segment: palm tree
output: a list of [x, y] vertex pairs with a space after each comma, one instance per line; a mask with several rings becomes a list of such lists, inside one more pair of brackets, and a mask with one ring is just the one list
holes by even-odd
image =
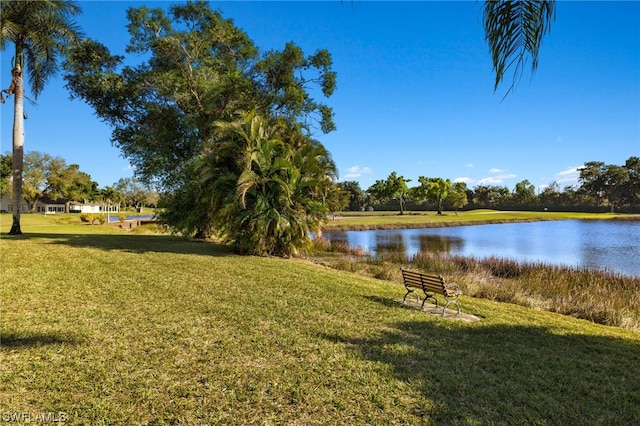
[[495, 87], [496, 91], [503, 78], [507, 69], [514, 66], [513, 80], [505, 96], [514, 88], [530, 56], [531, 59], [531, 69], [534, 73], [538, 64], [538, 53], [544, 36], [549, 30], [551, 22], [555, 19], [555, 0], [486, 0], [484, 8], [484, 21], [485, 35], [491, 52], [495, 75]]
[[296, 131], [295, 127], [271, 122], [253, 112], [244, 115], [239, 121], [219, 124], [228, 142], [202, 158], [199, 167], [203, 203], [209, 205], [215, 229], [224, 240], [234, 243], [237, 250], [250, 254], [288, 256], [296, 254], [311, 242], [311, 233], [317, 233], [326, 219], [327, 208], [324, 201], [335, 176], [335, 166], [327, 150], [318, 142], [312, 140]]
[[[80, 8], [71, 1], [57, 0], [31, 1], [22, 1], [0, 0], [0, 51], [4, 51], [10, 41], [15, 47], [15, 55], [12, 61], [12, 77], [10, 87], [2, 92], [14, 96], [13, 146], [13, 223], [9, 234], [14, 235], [22, 233], [20, 226], [20, 218], [22, 199], [22, 176], [24, 145], [24, 102], [25, 94], [23, 73], [26, 71], [33, 95], [36, 99], [46, 84], [58, 72], [60, 56], [64, 55], [68, 46], [80, 38], [80, 30], [71, 17], [80, 13]], [[0, 94], [0, 100], [4, 101]]]
[[337, 168], [329, 151], [318, 141], [307, 138], [307, 142], [294, 151], [293, 161], [300, 171], [300, 177], [295, 195], [298, 205], [315, 206], [314, 208], [307, 208], [306, 227], [315, 235], [320, 235], [321, 227], [325, 224], [331, 198], [334, 194], [337, 177]]
[[117, 211], [119, 212], [121, 202], [124, 197], [122, 193], [115, 189], [114, 186], [106, 186], [104, 189], [100, 190], [100, 197], [103, 202], [106, 203], [107, 217], [108, 222], [113, 205], [117, 205], [118, 207]]

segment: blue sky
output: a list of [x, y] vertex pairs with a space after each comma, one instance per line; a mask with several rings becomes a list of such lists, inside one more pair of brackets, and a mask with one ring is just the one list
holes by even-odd
[[[527, 70], [514, 91], [503, 100], [506, 85], [494, 92], [494, 77], [482, 27], [482, 3], [466, 1], [432, 2], [344, 2], [215, 2], [211, 4], [246, 32], [261, 50], [282, 49], [287, 41], [295, 41], [308, 55], [323, 47], [331, 52], [337, 77], [337, 91], [325, 102], [334, 109], [337, 132], [315, 135], [331, 151], [342, 181], [357, 180], [363, 190], [394, 171], [416, 184], [419, 176], [440, 177], [467, 182], [470, 188], [482, 184], [512, 187], [525, 178], [539, 188], [555, 181], [563, 186], [577, 184], [577, 168], [589, 160], [621, 165], [631, 156], [640, 156], [640, 2], [557, 2], [557, 17], [542, 47], [538, 70], [532, 77]], [[94, 116], [92, 110], [80, 100], [69, 100], [61, 78], [51, 81], [34, 105], [26, 105], [25, 149], [49, 153], [77, 164], [103, 187], [133, 174], [128, 163], [110, 143], [111, 130]], [[78, 20], [86, 35], [107, 45], [113, 53], [123, 53], [127, 40], [125, 9], [130, 6], [167, 7], [171, 2], [80, 1], [83, 13]], [[1, 106], [0, 152], [11, 152], [12, 100]], [[2, 53], [0, 87], [9, 87], [11, 48]]]

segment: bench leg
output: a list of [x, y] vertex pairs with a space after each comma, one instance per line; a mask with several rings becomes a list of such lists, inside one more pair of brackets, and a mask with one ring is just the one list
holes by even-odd
[[425, 302], [429, 299], [432, 299], [434, 302], [436, 307], [440, 306], [439, 305], [438, 299], [433, 295], [425, 294], [425, 297], [422, 303], [422, 310], [424, 310], [424, 306]]
[[444, 317], [445, 315], [446, 309], [449, 304], [455, 304], [457, 308], [457, 314], [460, 314], [460, 308], [457, 302], [457, 300], [447, 300], [447, 301], [443, 308], [442, 316]]
[[413, 290], [408, 290], [403, 299], [403, 304], [406, 304], [406, 300], [407, 296], [411, 293], [415, 293], [414, 294], [416, 298], [416, 302], [420, 303], [420, 299], [418, 293]]

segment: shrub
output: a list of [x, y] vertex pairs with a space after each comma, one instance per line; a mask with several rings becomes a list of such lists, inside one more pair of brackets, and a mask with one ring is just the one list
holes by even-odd
[[106, 222], [106, 218], [102, 214], [90, 213], [84, 213], [80, 215], [81, 222], [88, 223], [92, 225], [96, 222], [100, 224], [104, 224]]

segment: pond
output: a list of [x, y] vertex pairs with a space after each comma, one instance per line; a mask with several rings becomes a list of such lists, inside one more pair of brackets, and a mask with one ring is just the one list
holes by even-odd
[[372, 255], [391, 249], [404, 250], [410, 257], [420, 251], [438, 252], [454, 255], [468, 256], [481, 259], [493, 256], [527, 262], [541, 262], [549, 264], [603, 270], [626, 275], [640, 276], [640, 221], [590, 220], [566, 220], [523, 223], [499, 224], [420, 229], [353, 231], [324, 231], [323, 236], [332, 241], [343, 241], [352, 247], [361, 247]]
[[[150, 220], [154, 218], [156, 216], [152, 215], [133, 215], [131, 216], [126, 216], [125, 220], [129, 221], [130, 220]], [[109, 222], [117, 222], [121, 219], [119, 219], [119, 215], [115, 214], [111, 214], [109, 218]]]

